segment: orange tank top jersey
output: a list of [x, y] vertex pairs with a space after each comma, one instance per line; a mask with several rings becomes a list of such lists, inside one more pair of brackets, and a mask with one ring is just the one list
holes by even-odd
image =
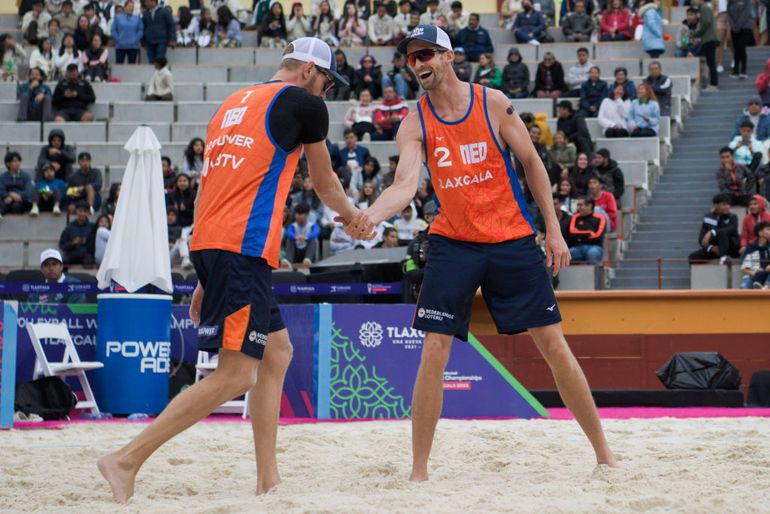
[[190, 250], [219, 249], [265, 259], [271, 267], [277, 268], [279, 264], [283, 210], [302, 149], [302, 144], [287, 152], [277, 144], [270, 133], [268, 120], [271, 108], [278, 97], [289, 85], [283, 82], [271, 82], [253, 86], [236, 92], [224, 101], [208, 125], [198, 209]]
[[417, 105], [423, 132], [425, 161], [437, 199], [437, 215], [430, 228], [430, 233], [468, 242], [493, 243], [517, 239], [535, 234], [534, 224], [511, 161], [510, 153], [502, 148], [492, 130], [486, 103], [486, 90], [483, 86], [471, 84], [471, 101], [467, 114], [455, 123], [441, 120], [434, 109], [426, 92]]

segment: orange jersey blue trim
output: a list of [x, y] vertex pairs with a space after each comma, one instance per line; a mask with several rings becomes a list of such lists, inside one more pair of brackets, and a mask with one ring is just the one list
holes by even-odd
[[437, 198], [438, 212], [429, 232], [457, 240], [484, 243], [495, 243], [522, 238], [535, 233], [534, 221], [529, 211], [508, 151], [501, 146], [493, 130], [487, 109], [486, 87], [470, 84], [471, 98], [468, 110], [460, 120], [450, 122], [441, 119], [435, 111], [428, 93], [423, 95], [417, 106], [423, 133], [425, 163]]
[[224, 101], [208, 125], [196, 223], [190, 250], [219, 249], [265, 259], [271, 267], [277, 268], [279, 263], [283, 210], [302, 148], [302, 144], [289, 151], [282, 150], [269, 131], [270, 112], [276, 100], [284, 90], [292, 86], [282, 82], [268, 82], [243, 89], [233, 94]]

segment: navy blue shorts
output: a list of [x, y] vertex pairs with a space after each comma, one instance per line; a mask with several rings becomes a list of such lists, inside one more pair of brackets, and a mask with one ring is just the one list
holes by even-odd
[[478, 243], [459, 241], [437, 235], [430, 235], [428, 260], [424, 272], [424, 278], [413, 323], [414, 328], [428, 332], [452, 335], [461, 340], [467, 341], [473, 299], [479, 286], [499, 333], [506, 334], [516, 334], [531, 328], [545, 326], [560, 322], [561, 318], [549, 274], [544, 264], [544, 256], [532, 236], [500, 243]]
[[198, 349], [205, 351], [216, 351], [221, 348], [241, 352], [257, 359], [262, 358], [269, 334], [285, 328], [278, 305], [272, 293], [272, 270], [264, 259], [247, 256], [223, 250], [202, 250], [191, 252], [191, 258], [204, 291], [200, 324], [198, 328]]

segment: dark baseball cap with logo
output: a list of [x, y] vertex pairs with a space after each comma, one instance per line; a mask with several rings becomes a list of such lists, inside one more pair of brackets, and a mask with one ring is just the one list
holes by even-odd
[[413, 41], [423, 41], [434, 44], [447, 50], [453, 50], [450, 39], [447, 33], [438, 26], [421, 24], [414, 28], [398, 45], [397, 50], [406, 56], [408, 44]]

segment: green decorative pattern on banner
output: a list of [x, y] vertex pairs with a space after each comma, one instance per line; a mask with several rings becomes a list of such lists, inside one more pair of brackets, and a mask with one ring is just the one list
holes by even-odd
[[390, 386], [387, 379], [377, 375], [376, 367], [368, 368], [365, 364], [366, 358], [355, 346], [352, 340], [337, 329], [336, 324], [332, 324], [330, 417], [334, 419], [389, 419], [408, 418], [411, 414], [411, 408], [402, 396], [394, 393], [394, 388]]
[[68, 304], [67, 306], [72, 313], [77, 314], [97, 314], [98, 308], [98, 304]]

